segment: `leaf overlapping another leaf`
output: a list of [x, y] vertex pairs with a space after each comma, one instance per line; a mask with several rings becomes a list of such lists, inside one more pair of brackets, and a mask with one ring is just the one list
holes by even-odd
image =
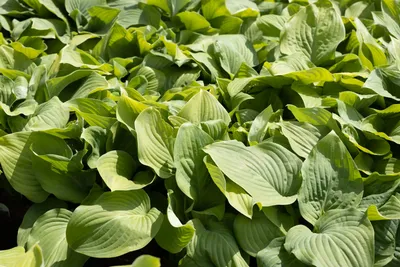
[[[400, 262], [400, 107], [400, 0], [267, 0], [2, 0], [0, 4], [0, 198], [1, 244], [6, 250], [0, 251], [0, 266], [96, 266], [126, 264], [133, 266], [239, 267], [244, 266], [272, 267], [285, 266], [347, 267], [398, 266]], [[15, 234], [18, 246], [13, 248], [15, 241], [7, 238]]]

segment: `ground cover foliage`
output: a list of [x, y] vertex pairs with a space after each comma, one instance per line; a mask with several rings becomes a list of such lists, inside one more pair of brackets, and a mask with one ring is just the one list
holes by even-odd
[[[0, 252], [0, 266], [90, 266], [107, 266], [109, 259], [125, 259], [127, 266], [143, 267], [168, 266], [204, 267], [281, 266], [356, 267], [400, 265], [400, 101], [400, 4], [398, 0], [289, 1], [253, 0], [1, 0], [0, 5], [0, 147], [2, 218], [12, 218], [24, 207], [10, 246]], [[6, 224], [2, 229], [6, 232], [13, 228]]]

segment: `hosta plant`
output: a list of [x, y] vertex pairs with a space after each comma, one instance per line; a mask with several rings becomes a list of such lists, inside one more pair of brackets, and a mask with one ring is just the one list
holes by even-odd
[[0, 266], [42, 267], [121, 266], [148, 267], [171, 266], [194, 267], [302, 267], [361, 267], [400, 266], [400, 0], [50, 0], [1, 0], [0, 6]]

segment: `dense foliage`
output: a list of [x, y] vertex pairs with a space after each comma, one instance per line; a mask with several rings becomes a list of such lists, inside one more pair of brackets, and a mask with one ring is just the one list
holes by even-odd
[[0, 110], [1, 218], [15, 215], [18, 202], [29, 204], [15, 237], [16, 243], [0, 253], [0, 266], [51, 266], [80, 267], [97, 258], [96, 267], [112, 258], [124, 258], [137, 267], [168, 266], [199, 267], [300, 266], [337, 267], [400, 266], [400, 2], [396, 0], [295, 0], [289, 1], [253, 0], [1, 0], [0, 5]]

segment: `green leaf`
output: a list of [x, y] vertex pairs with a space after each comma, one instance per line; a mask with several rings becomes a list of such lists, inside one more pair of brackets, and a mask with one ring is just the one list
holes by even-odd
[[317, 143], [303, 164], [302, 169], [303, 183], [299, 192], [299, 204], [301, 215], [309, 222], [314, 225], [321, 216], [326, 212], [333, 209], [344, 209], [357, 206], [361, 201], [363, 193], [363, 184], [359, 173], [357, 167], [348, 151], [337, 135], [331, 132]]
[[60, 128], [64, 128], [68, 122], [70, 117], [68, 109], [62, 103], [57, 97], [53, 97], [53, 98], [46, 102], [38, 106], [33, 114], [29, 116], [25, 119], [19, 119], [12, 120], [16, 122], [12, 127], [14, 132], [19, 131], [43, 131]]
[[279, 266], [286, 267], [302, 267], [307, 266], [298, 260], [293, 254], [289, 254], [284, 247], [285, 239], [284, 237], [276, 238], [269, 243], [269, 245], [259, 252], [257, 254], [257, 267], [275, 267]]
[[195, 124], [211, 120], [217, 120], [219, 119], [223, 121], [228, 125], [230, 123], [231, 119], [229, 115], [225, 109], [212, 94], [204, 90], [200, 90], [196, 95], [191, 98], [177, 115]]
[[288, 140], [291, 147], [294, 152], [301, 157], [307, 158], [312, 149], [314, 148], [318, 141], [321, 136], [320, 130], [314, 126], [310, 124], [306, 123], [290, 122], [286, 122], [282, 121], [279, 125], [280, 125], [282, 133]]
[[[94, 173], [82, 171], [83, 167], [82, 158], [86, 151], [81, 151], [73, 155], [71, 148], [67, 145], [63, 139], [52, 136], [43, 136], [46, 137], [31, 144], [32, 158], [32, 168], [36, 178], [46, 191], [55, 195], [60, 199], [76, 203], [80, 203], [85, 198], [93, 184], [95, 179]], [[48, 146], [42, 144], [44, 144], [50, 145]]]
[[47, 90], [46, 94], [48, 94], [50, 98], [51, 97], [55, 96], [59, 96], [63, 90], [65, 90], [71, 84], [92, 74], [94, 72], [90, 70], [81, 69], [83, 70], [77, 70], [67, 74], [64, 76], [52, 78], [47, 80], [46, 82]]
[[398, 227], [395, 239], [395, 248], [393, 258], [394, 259], [385, 266], [391, 267], [394, 267], [398, 265], [400, 262], [400, 232]]
[[80, 136], [91, 148], [91, 152], [88, 156], [87, 161], [88, 166], [93, 169], [97, 167], [99, 157], [105, 152], [105, 147], [107, 140], [107, 130], [97, 126], [91, 126], [86, 128], [85, 128]]
[[68, 245], [65, 234], [66, 234], [66, 228], [72, 213], [68, 210], [61, 208], [56, 208], [48, 211], [39, 217], [34, 224], [28, 238], [27, 247], [30, 248], [34, 246], [38, 241], [43, 251], [43, 256], [46, 266], [82, 266], [89, 257], [74, 252]]
[[[387, 203], [391, 197], [395, 195], [396, 191], [400, 184], [400, 180], [398, 174], [388, 174], [381, 175], [374, 171], [364, 182], [364, 196], [360, 204], [359, 209], [366, 210], [371, 207], [371, 211], [378, 209]], [[396, 203], [396, 199], [392, 199], [393, 203], [392, 204]], [[378, 219], [380, 217], [378, 212]], [[391, 207], [390, 203], [388, 207]]]
[[113, 23], [117, 20], [118, 15], [120, 14], [120, 10], [115, 8], [98, 6], [94, 6], [89, 9], [88, 10], [89, 16], [91, 17], [88, 23], [85, 27], [85, 30], [98, 34], [106, 34], [108, 30], [112, 27]]
[[374, 231], [372, 225], [364, 214], [354, 209], [339, 210], [337, 209], [326, 212], [315, 224], [315, 231], [311, 232], [308, 228], [302, 225], [298, 225], [290, 229], [286, 237], [285, 248], [289, 253], [293, 253], [299, 260], [308, 265], [321, 266], [373, 266], [374, 262]]
[[267, 132], [270, 119], [273, 117], [273, 110], [271, 105], [270, 105], [259, 114], [257, 116], [253, 121], [250, 128], [248, 135], [248, 140], [250, 145], [254, 145], [262, 142]]
[[369, 220], [373, 221], [378, 220], [399, 220], [400, 218], [400, 194], [396, 192], [396, 194], [391, 196], [387, 202], [385, 204], [378, 208], [377, 206], [373, 205], [368, 208], [367, 213]]
[[387, 264], [393, 260], [396, 247], [396, 235], [398, 228], [399, 220], [389, 220], [387, 221], [377, 221], [371, 222], [374, 228], [375, 236], [375, 262], [374, 266], [388, 266]]
[[259, 13], [259, 9], [255, 3], [249, 0], [244, 0], [239, 2], [234, 0], [225, 0], [225, 4], [230, 13], [233, 15], [244, 18], [247, 17], [257, 17]]
[[176, 182], [184, 194], [192, 199], [196, 202], [201, 200], [201, 196], [208, 191], [209, 185], [211, 181], [208, 176], [207, 168], [203, 163], [203, 159], [206, 155], [202, 149], [207, 145], [211, 144], [214, 140], [206, 133], [196, 126], [190, 123], [185, 123], [179, 128], [174, 149], [174, 156], [176, 171]]
[[[121, 11], [117, 20], [117, 22], [125, 28], [129, 28], [130, 26], [137, 25], [151, 25], [158, 28], [160, 24], [161, 15], [157, 8], [150, 6], [146, 6], [142, 8], [144, 9], [139, 9], [134, 6], [131, 8], [127, 7], [126, 4], [122, 4], [121, 8], [120, 6]], [[128, 4], [132, 4], [129, 1]]]
[[69, 15], [75, 10], [78, 10], [81, 14], [87, 18], [90, 18], [89, 11], [90, 8], [94, 6], [104, 6], [108, 3], [107, 2], [106, 0], [66, 0], [65, 3], [65, 8]]
[[382, 48], [373, 37], [369, 32], [362, 22], [356, 17], [354, 21], [358, 30], [356, 32], [359, 43], [359, 56], [364, 66], [370, 70], [372, 70], [377, 66], [386, 65], [387, 61], [386, 56]]
[[335, 9], [332, 3], [326, 0], [320, 0], [313, 4], [310, 5], [296, 13], [285, 25], [281, 37], [281, 41], [280, 48], [282, 53], [289, 55], [299, 52], [310, 58], [313, 63], [317, 65], [322, 65], [333, 58], [336, 49], [340, 42], [344, 40], [345, 36], [345, 29], [339, 13]]
[[106, 73], [112, 71], [112, 66], [108, 64], [102, 64], [92, 56], [88, 53], [82, 50], [76, 48], [72, 46], [65, 46], [60, 52], [60, 68], [59, 72], [63, 73], [63, 67], [67, 69], [71, 68], [81, 68], [104, 71]]
[[264, 35], [276, 37], [280, 37], [280, 34], [284, 26], [287, 21], [287, 17], [282, 16], [273, 14], [267, 14], [269, 15], [264, 15], [258, 18], [256, 22], [258, 28], [263, 34]]
[[133, 191], [117, 191], [104, 193], [90, 205], [80, 205], [73, 213], [67, 227], [66, 233], [68, 244], [74, 251], [92, 257], [102, 258], [117, 257], [126, 253], [140, 249], [147, 245], [157, 233], [161, 225], [163, 218], [162, 214], [155, 208], [150, 209], [150, 200], [147, 194], [142, 190], [135, 190]]
[[19, 76], [22, 76], [28, 79], [36, 66], [30, 59], [20, 52], [16, 51], [12, 48], [1, 44], [0, 49], [0, 73], [7, 77], [11, 79], [15, 79]]
[[69, 33], [67, 29], [67, 25], [64, 21], [57, 19], [47, 19], [35, 17], [32, 17], [17, 23], [13, 28], [11, 36], [16, 40], [24, 36], [33, 36], [40, 37], [46, 39], [57, 39], [63, 44], [68, 43], [70, 38]]
[[74, 111], [82, 117], [91, 126], [98, 126], [103, 128], [107, 128], [116, 122], [115, 113], [113, 109], [106, 103], [100, 100], [89, 98], [76, 98], [64, 103], [70, 110]]
[[228, 200], [229, 204], [246, 217], [251, 218], [253, 214], [253, 210], [254, 202], [252, 197], [242, 188], [224, 175], [222, 171], [217, 167], [210, 157], [211, 156], [205, 156], [204, 161], [213, 181], [215, 184], [225, 196]]
[[173, 16], [174, 16], [181, 10], [189, 3], [190, 3], [190, 0], [169, 0], [171, 1], [165, 0], [146, 0], [147, 4], [156, 6], [160, 8], [168, 14], [168, 15]]
[[[189, 243], [192, 239], [195, 233], [195, 229], [192, 221], [188, 221], [187, 223], [183, 224], [178, 216], [183, 217], [179, 215], [181, 215], [183, 207], [180, 203], [184, 200], [184, 196], [179, 190], [175, 182], [168, 182], [172, 180], [170, 179], [165, 182], [166, 187], [168, 190], [168, 205], [166, 214], [166, 218], [164, 219], [160, 229], [155, 238], [159, 246], [171, 253], [178, 253], [184, 249]], [[175, 184], [172, 186], [169, 184]]]
[[216, 37], [213, 44], [214, 53], [219, 60], [221, 67], [232, 77], [238, 72], [242, 64], [245, 63], [252, 67], [256, 66], [259, 62], [255, 51], [251, 43], [247, 40], [245, 36], [241, 35], [221, 35]]
[[36, 220], [42, 215], [49, 210], [57, 208], [67, 208], [67, 204], [63, 201], [53, 198], [48, 198], [45, 202], [38, 204], [33, 204], [28, 210], [25, 214], [22, 222], [18, 230], [17, 243], [19, 246], [24, 247], [27, 242], [32, 228]]
[[133, 263], [132, 262], [132, 267], [161, 267], [160, 259], [156, 257], [149, 255], [142, 255], [138, 257], [137, 257]]
[[247, 267], [248, 265], [243, 258], [233, 236], [232, 235], [230, 230], [222, 223], [214, 221], [209, 221], [206, 226], [202, 225], [200, 221], [195, 220], [193, 221], [196, 231], [194, 237], [187, 247], [187, 255], [182, 259], [180, 264], [183, 266], [228, 266]]
[[32, 169], [32, 154], [30, 150], [30, 147], [32, 143], [38, 140], [38, 138], [42, 137], [41, 142], [44, 142], [48, 145], [52, 143], [46, 143], [46, 135], [39, 134], [28, 132], [22, 132], [10, 134], [0, 137], [0, 161], [4, 174], [14, 189], [25, 196], [30, 200], [37, 203], [42, 202], [48, 197], [48, 193], [45, 191], [37, 180], [34, 173], [31, 171], [25, 171]]
[[7, 250], [0, 251], [0, 265], [3, 266], [27, 267], [44, 267], [44, 261], [41, 247], [36, 243], [31, 249], [26, 252], [24, 248], [19, 246], [11, 249]]
[[274, 143], [266, 142], [250, 147], [245, 147], [243, 144], [236, 141], [224, 141], [207, 146], [204, 150], [213, 160], [220, 169], [225, 174], [234, 182], [240, 186], [252, 196], [255, 202], [260, 202], [262, 206], [285, 205], [293, 203], [297, 198], [297, 192], [301, 184], [301, 178], [300, 174], [301, 162], [295, 155], [283, 147]]
[[100, 157], [97, 163], [97, 168], [99, 173], [106, 185], [113, 191], [126, 191], [140, 189], [153, 182], [155, 177], [152, 175], [140, 174], [133, 176], [139, 164], [126, 152], [119, 150], [115, 150], [106, 153]]
[[146, 105], [136, 100], [132, 99], [127, 96], [124, 95], [120, 97], [120, 98], [117, 105], [116, 116], [118, 120], [119, 121], [124, 124], [128, 127], [128, 129], [132, 130], [135, 128], [134, 123], [136, 119], [142, 111], [146, 109], [147, 107]]
[[72, 99], [89, 97], [87, 96], [93, 92], [95, 92], [101, 90], [107, 89], [109, 85], [104, 77], [95, 72], [92, 72], [91, 74], [86, 77], [83, 78], [78, 81], [79, 85], [76, 83], [73, 85], [77, 86], [76, 91], [72, 90], [72, 88], [68, 87], [68, 92], [64, 91], [60, 94], [60, 98], [67, 100]]
[[150, 167], [154, 170], [156, 174], [162, 178], [168, 178], [172, 176], [174, 172], [174, 168], [173, 149], [175, 140], [173, 127], [171, 126], [163, 120], [159, 111], [155, 108], [151, 107], [140, 113], [135, 122], [135, 128], [137, 132], [138, 150], [138, 154], [139, 160], [142, 164]]
[[379, 95], [383, 97], [389, 98], [398, 101], [400, 100], [400, 95], [397, 90], [400, 88], [400, 82], [398, 78], [398, 74], [400, 73], [399, 68], [393, 65], [394, 66], [390, 66], [379, 68], [373, 70], [364, 84], [363, 88], [364, 87], [372, 90]]
[[203, 0], [205, 1], [201, 1], [202, 7], [202, 12], [204, 16], [207, 20], [211, 20], [212, 19], [230, 14], [229, 10], [226, 8], [225, 4], [225, 0]]
[[177, 14], [177, 16], [185, 26], [186, 29], [197, 32], [204, 32], [208, 30], [211, 26], [209, 22], [202, 16], [196, 12], [192, 11], [187, 11]]
[[20, 38], [18, 41], [11, 44], [12, 48], [16, 51], [23, 54], [28, 58], [31, 59], [35, 59], [47, 49], [47, 46], [41, 38], [24, 36], [24, 37]]
[[283, 236], [284, 234], [281, 230], [266, 217], [262, 211], [256, 211], [251, 219], [247, 218], [242, 215], [237, 215], [234, 222], [234, 233], [240, 247], [250, 255], [254, 257], [270, 243], [275, 238]]
[[199, 123], [201, 127], [203, 131], [204, 131], [209, 135], [215, 140], [228, 140], [227, 133], [228, 128], [225, 122], [220, 119], [216, 120], [212, 120]]

